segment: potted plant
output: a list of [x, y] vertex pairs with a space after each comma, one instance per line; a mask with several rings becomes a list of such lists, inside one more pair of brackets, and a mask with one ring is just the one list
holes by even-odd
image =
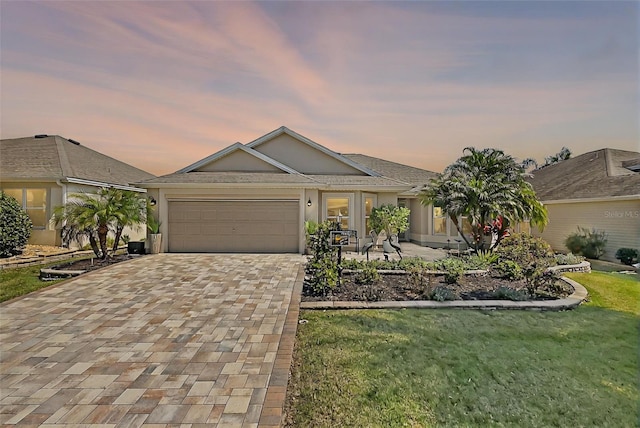
[[150, 232], [149, 237], [149, 250], [150, 254], [156, 254], [160, 253], [161, 249], [161, 242], [162, 236], [160, 232], [161, 223], [154, 217], [152, 212], [149, 212], [147, 216], [147, 226]]

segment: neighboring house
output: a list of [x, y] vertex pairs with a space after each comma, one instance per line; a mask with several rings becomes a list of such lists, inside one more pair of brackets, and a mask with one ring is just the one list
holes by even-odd
[[607, 148], [587, 153], [534, 171], [531, 181], [538, 197], [548, 209], [549, 223], [542, 233], [534, 230], [534, 234], [543, 238], [557, 251], [567, 252], [564, 242], [568, 235], [577, 231], [577, 226], [605, 231], [608, 239], [605, 253], [602, 258], [608, 260], [615, 260], [616, 250], [623, 247], [640, 249], [640, 153]]
[[401, 238], [422, 244], [445, 246], [448, 238], [452, 241], [446, 220], [434, 230], [432, 207], [423, 207], [416, 196], [418, 192], [436, 173], [363, 155], [341, 155], [285, 127], [281, 127], [247, 144], [236, 143], [175, 173], [137, 183], [158, 201], [157, 209], [163, 235], [163, 252], [303, 252], [305, 245], [304, 222], [342, 218], [342, 227], [357, 231], [360, 238], [369, 233], [368, 221], [372, 208], [385, 204], [403, 205], [411, 209], [410, 228]]
[[[50, 221], [54, 207], [65, 204], [70, 194], [81, 192], [93, 192], [102, 187], [113, 187], [145, 193], [145, 189], [132, 185], [132, 183], [155, 177], [155, 176], [132, 166], [95, 151], [76, 142], [59, 136], [38, 135], [34, 137], [0, 140], [0, 188], [9, 195], [17, 199], [23, 206], [32, 220], [33, 228], [29, 243], [44, 245], [61, 245], [60, 233]], [[143, 228], [138, 234], [142, 237], [146, 235]]]

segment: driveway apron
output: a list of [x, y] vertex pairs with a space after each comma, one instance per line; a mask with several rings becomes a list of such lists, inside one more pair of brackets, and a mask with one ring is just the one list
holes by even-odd
[[278, 426], [280, 422], [297, 319], [303, 257], [299, 255], [158, 254], [115, 265], [0, 305], [0, 425], [63, 426], [207, 426], [234, 427]]

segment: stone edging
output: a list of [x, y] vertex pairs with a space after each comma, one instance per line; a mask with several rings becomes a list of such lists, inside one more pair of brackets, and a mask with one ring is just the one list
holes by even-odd
[[460, 309], [483, 309], [487, 310], [500, 309], [558, 310], [574, 309], [587, 298], [588, 292], [582, 285], [566, 277], [560, 278], [574, 288], [573, 294], [565, 298], [555, 300], [533, 301], [484, 300], [463, 300], [439, 302], [433, 301], [387, 301], [375, 302], [353, 301], [336, 301], [300, 302], [300, 309], [387, 309], [410, 308], [435, 309], [455, 308]]
[[591, 272], [591, 264], [587, 260], [575, 265], [558, 265], [548, 268], [548, 270], [556, 272], [582, 272], [587, 273]]

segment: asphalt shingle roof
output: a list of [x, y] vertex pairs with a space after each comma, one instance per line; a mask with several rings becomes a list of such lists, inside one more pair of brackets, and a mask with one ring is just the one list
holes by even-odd
[[640, 158], [640, 153], [636, 152], [605, 148], [580, 155], [550, 166], [533, 171], [531, 181], [538, 198], [542, 201], [547, 201], [571, 199], [602, 198], [619, 196], [640, 195], [640, 172], [634, 172], [624, 167], [623, 162]]
[[386, 177], [401, 181], [414, 186], [427, 184], [431, 179], [436, 177], [437, 173], [430, 171], [381, 159], [361, 154], [344, 154], [344, 156]]
[[126, 185], [156, 177], [142, 170], [59, 136], [47, 136], [43, 138], [30, 137], [0, 140], [0, 180], [12, 180], [29, 179], [54, 180], [72, 178], [122, 185]]

